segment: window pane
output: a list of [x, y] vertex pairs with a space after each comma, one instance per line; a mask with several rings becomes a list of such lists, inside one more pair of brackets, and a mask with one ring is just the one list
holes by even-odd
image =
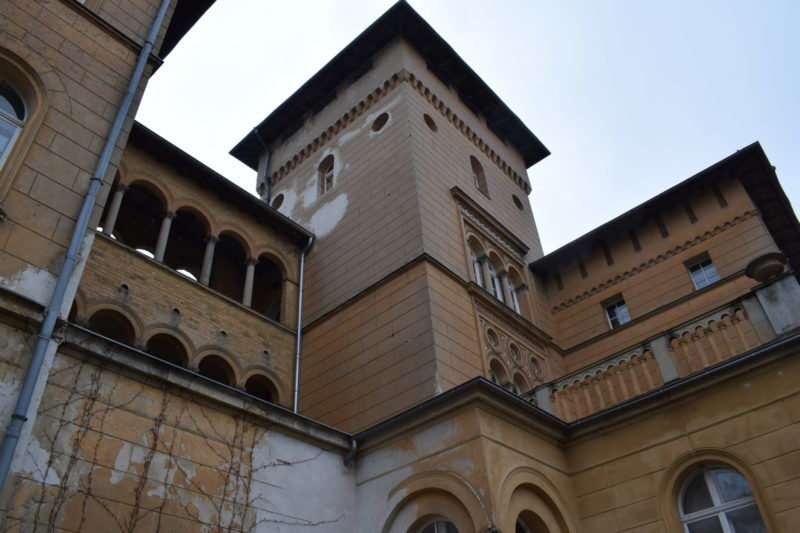
[[742, 498], [752, 496], [752, 492], [747, 482], [743, 476], [733, 469], [713, 469], [712, 472], [721, 498], [723, 502], [730, 502]]
[[688, 524], [687, 524], [688, 533], [724, 533], [718, 517], [714, 516]]
[[704, 475], [701, 473], [695, 476], [694, 480], [686, 487], [682, 502], [684, 514], [690, 514], [713, 506], [712, 499], [706, 483]]
[[17, 128], [13, 125], [0, 118], [0, 160], [9, 148], [14, 135]]
[[23, 101], [17, 93], [6, 81], [0, 80], [0, 110], [21, 121], [25, 121], [25, 107]]
[[747, 507], [734, 510], [726, 513], [727, 518], [732, 529], [736, 533], [766, 533], [766, 528], [755, 505], [752, 505]]

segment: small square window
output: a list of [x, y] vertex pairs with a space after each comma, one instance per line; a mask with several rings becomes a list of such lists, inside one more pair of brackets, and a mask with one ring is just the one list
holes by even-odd
[[713, 263], [708, 257], [699, 261], [689, 265], [687, 267], [693, 282], [696, 289], [701, 289], [710, 285], [720, 280], [719, 275]]
[[620, 299], [605, 305], [605, 308], [608, 320], [612, 328], [618, 327], [632, 320], [631, 318], [624, 300]]

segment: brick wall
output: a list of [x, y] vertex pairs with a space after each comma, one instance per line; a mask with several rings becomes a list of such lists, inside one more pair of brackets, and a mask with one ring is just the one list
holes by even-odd
[[[233, 363], [238, 386], [243, 386], [248, 374], [254, 371], [266, 372], [276, 381], [281, 403], [291, 406], [291, 392], [293, 384], [295, 336], [293, 332], [266, 319], [249, 309], [108, 238], [97, 236], [79, 290], [79, 298], [84, 308], [79, 311], [78, 321], [87, 320], [90, 314], [101, 308], [110, 308], [124, 312], [133, 320], [137, 333], [136, 343], [143, 347], [152, 334], [165, 333], [182, 339], [189, 347], [189, 367], [196, 369], [200, 359], [210, 353], [222, 354]], [[128, 286], [128, 290], [119, 290], [122, 283]]]

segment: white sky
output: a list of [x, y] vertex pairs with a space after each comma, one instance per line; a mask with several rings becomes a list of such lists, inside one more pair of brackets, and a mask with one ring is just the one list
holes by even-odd
[[[800, 188], [800, 1], [680, 0], [642, 2], [638, 0], [579, 1], [523, 0], [490, 2], [474, 0], [411, 0], [411, 4], [550, 149], [552, 155], [528, 170], [533, 189], [530, 198], [545, 251], [551, 251], [758, 139], [777, 170], [785, 191], [797, 209]], [[142, 123], [246, 189], [254, 192], [255, 173], [228, 155], [228, 151], [258, 123], [390, 6], [389, 0], [218, 0], [167, 59], [151, 81], [137, 117]]]

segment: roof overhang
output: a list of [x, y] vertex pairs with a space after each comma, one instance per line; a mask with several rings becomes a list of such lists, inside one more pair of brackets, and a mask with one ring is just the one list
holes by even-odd
[[179, 171], [181, 175], [196, 182], [201, 188], [215, 194], [223, 201], [233, 205], [286, 236], [297, 245], [305, 245], [313, 235], [312, 233], [212, 169], [138, 122], [134, 122], [129, 139], [131, 144], [145, 151], [152, 157]]
[[344, 82], [362, 74], [371, 64], [371, 59], [394, 39], [402, 38], [416, 48], [434, 74], [457, 91], [460, 99], [475, 113], [483, 116], [489, 128], [500, 138], [512, 145], [523, 157], [527, 168], [551, 154], [542, 143], [471, 68], [464, 62], [447, 42], [404, 0], [400, 0], [364, 31], [267, 117], [231, 150], [230, 154], [255, 170], [264, 145], [273, 142], [287, 132], [295, 132], [309, 112], [314, 113], [335, 98], [337, 88]]
[[160, 58], [165, 58], [199, 19], [211, 6], [215, 0], [179, 0], [176, 4], [162, 44], [159, 52]]
[[731, 179], [739, 179], [752, 199], [779, 248], [787, 255], [790, 265], [795, 272], [800, 272], [800, 226], [789, 201], [778, 180], [777, 176], [760, 143], [754, 142], [731, 155], [667, 190], [530, 264], [531, 271], [542, 275], [567, 264], [575, 259], [592, 253], [601, 242], [609, 242], [626, 234], [630, 230], [644, 223], [647, 219], [680, 203], [686, 198], [715, 183]]

